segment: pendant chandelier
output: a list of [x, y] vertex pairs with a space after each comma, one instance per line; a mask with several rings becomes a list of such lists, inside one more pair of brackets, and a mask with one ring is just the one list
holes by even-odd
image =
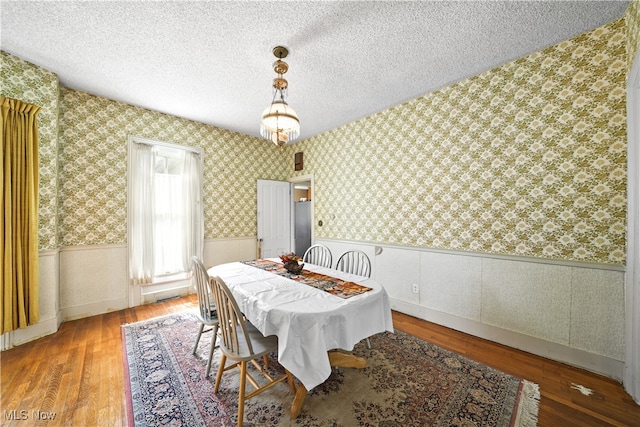
[[288, 55], [288, 50], [284, 47], [278, 46], [273, 49], [273, 53], [277, 60], [273, 63], [273, 68], [277, 75], [273, 82], [274, 93], [272, 103], [263, 111], [260, 130], [262, 137], [271, 141], [280, 147], [296, 140], [300, 133], [300, 126], [298, 117], [296, 113], [285, 101], [285, 96], [288, 86], [288, 81], [282, 77], [288, 70], [288, 64], [281, 60]]

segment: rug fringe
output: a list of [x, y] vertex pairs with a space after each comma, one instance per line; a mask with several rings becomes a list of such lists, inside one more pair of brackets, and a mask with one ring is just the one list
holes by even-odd
[[540, 393], [538, 384], [526, 380], [522, 380], [521, 398], [516, 411], [517, 411], [513, 427], [536, 427], [537, 423], [539, 408]]

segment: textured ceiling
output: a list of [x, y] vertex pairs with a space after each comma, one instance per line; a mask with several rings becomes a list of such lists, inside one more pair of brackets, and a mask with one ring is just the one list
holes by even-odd
[[244, 133], [259, 136], [259, 116], [272, 99], [273, 47], [280, 44], [289, 48], [289, 94], [287, 101], [300, 115], [302, 139], [358, 119], [480, 73], [622, 17], [629, 1], [524, 1], [316, 2], [131, 1], [127, 2], [81, 1], [1, 1], [1, 49], [57, 73], [62, 85], [115, 100]]

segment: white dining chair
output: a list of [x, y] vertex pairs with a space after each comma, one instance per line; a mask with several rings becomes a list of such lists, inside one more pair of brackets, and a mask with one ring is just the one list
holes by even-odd
[[315, 244], [308, 248], [305, 252], [303, 256], [303, 262], [329, 268], [331, 268], [332, 262], [332, 255], [329, 249], [325, 246], [321, 244]]
[[[266, 390], [280, 382], [287, 381], [294, 396], [296, 392], [293, 375], [286, 368], [284, 374], [278, 377], [273, 377], [266, 371], [266, 367], [260, 366], [256, 360], [267, 356], [278, 349], [278, 338], [274, 335], [265, 337], [261, 332], [248, 322], [241, 312], [233, 295], [225, 283], [221, 278], [214, 276], [209, 279], [210, 288], [217, 306], [220, 323], [220, 347], [222, 354], [214, 387], [214, 393], [218, 393], [223, 373], [228, 370], [239, 367], [240, 373], [238, 399], [238, 412], [237, 426], [241, 427], [243, 423], [244, 411], [244, 404], [246, 400]], [[257, 382], [246, 369], [248, 361], [269, 381], [261, 385]], [[246, 387], [247, 380], [255, 389], [247, 394]], [[225, 366], [227, 359], [231, 359], [235, 363]]]
[[[371, 264], [368, 256], [363, 251], [357, 250], [351, 250], [343, 253], [338, 259], [336, 265], [336, 269], [345, 272], [361, 276], [370, 277], [371, 273]], [[366, 348], [371, 349], [371, 344], [369, 338], [365, 338]]]
[[371, 273], [371, 264], [368, 256], [363, 251], [357, 250], [350, 250], [342, 254], [338, 259], [336, 265], [336, 269], [345, 272], [361, 276], [370, 277]]
[[208, 287], [209, 277], [205, 267], [201, 261], [197, 256], [192, 256], [192, 278], [196, 290], [199, 308], [198, 318], [200, 322], [199, 330], [192, 353], [195, 354], [202, 334], [207, 332], [212, 331], [211, 341], [206, 369], [206, 377], [209, 377], [219, 324], [218, 320], [216, 307], [209, 295]]

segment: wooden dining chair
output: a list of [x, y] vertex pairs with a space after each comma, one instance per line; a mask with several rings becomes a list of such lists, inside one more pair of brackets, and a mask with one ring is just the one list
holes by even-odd
[[[361, 276], [370, 277], [371, 273], [371, 264], [368, 256], [363, 251], [357, 250], [351, 250], [343, 253], [339, 258], [336, 264], [336, 269], [345, 272]], [[371, 349], [371, 344], [369, 338], [365, 338], [366, 348]]]
[[[242, 426], [244, 414], [244, 401], [270, 388], [277, 383], [287, 380], [291, 391], [295, 395], [296, 390], [292, 374], [286, 368], [284, 375], [277, 377], [270, 375], [256, 360], [260, 359], [277, 350], [278, 346], [278, 337], [274, 335], [266, 337], [257, 329], [247, 321], [241, 312], [230, 290], [221, 278], [215, 276], [210, 278], [209, 283], [218, 311], [219, 323], [220, 347], [222, 354], [213, 392], [218, 393], [222, 376], [225, 371], [238, 367], [240, 370], [237, 423], [238, 427]], [[248, 371], [247, 364], [249, 360], [268, 382], [258, 383]], [[253, 387], [253, 391], [247, 393], [246, 388], [247, 380]], [[235, 362], [225, 367], [227, 359], [230, 359]]]
[[195, 354], [197, 350], [201, 336], [204, 333], [212, 331], [211, 341], [206, 369], [206, 377], [209, 377], [215, 345], [217, 338], [217, 333], [219, 324], [216, 307], [209, 295], [208, 287], [209, 277], [206, 269], [201, 261], [197, 256], [192, 256], [192, 278], [196, 290], [199, 308], [198, 318], [200, 322], [199, 330], [192, 353]]
[[305, 252], [303, 256], [303, 262], [329, 268], [331, 268], [332, 262], [332, 255], [330, 250], [325, 246], [321, 244], [315, 244], [308, 248]]

